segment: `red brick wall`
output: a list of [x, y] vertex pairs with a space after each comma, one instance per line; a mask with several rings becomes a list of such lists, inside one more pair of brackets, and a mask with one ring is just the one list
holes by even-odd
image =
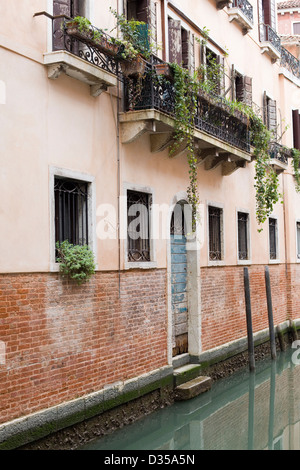
[[[203, 351], [205, 351], [228, 342], [247, 336], [246, 316], [244, 290], [244, 267], [231, 266], [233, 267], [210, 267], [201, 269], [202, 327], [202, 341]], [[300, 285], [300, 272], [297, 265], [293, 271], [294, 284], [293, 293], [293, 307], [290, 301], [291, 308], [288, 312], [288, 300], [287, 279], [285, 265], [271, 265], [270, 270], [274, 324], [276, 325], [288, 319], [290, 315], [296, 317], [300, 316], [295, 310], [295, 306], [299, 301], [296, 292], [297, 278]], [[264, 266], [249, 266], [253, 331], [257, 332], [268, 327], [268, 318], [265, 283], [265, 275]]]
[[87, 285], [79, 287], [60, 279], [59, 274], [25, 274], [0, 276], [0, 340], [6, 342], [6, 365], [0, 365], [0, 423], [61, 403], [100, 389], [105, 385], [137, 376], [167, 364], [167, 317], [166, 294], [166, 272], [163, 270], [121, 273], [121, 296], [119, 300], [118, 273], [97, 273]]

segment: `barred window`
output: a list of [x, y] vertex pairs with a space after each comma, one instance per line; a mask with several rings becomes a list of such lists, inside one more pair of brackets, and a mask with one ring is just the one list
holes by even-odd
[[210, 206], [209, 209], [209, 259], [212, 261], [216, 261], [221, 260], [223, 255], [222, 252], [222, 219], [223, 211], [222, 209]]
[[248, 260], [249, 258], [248, 236], [248, 223], [249, 215], [246, 213], [238, 212], [238, 259], [241, 260]]
[[297, 222], [297, 259], [300, 260], [300, 222]]
[[277, 220], [273, 218], [269, 218], [269, 239], [270, 255], [270, 259], [275, 261], [278, 257], [277, 236]]
[[127, 220], [128, 260], [130, 262], [147, 262], [151, 261], [150, 244], [150, 215], [149, 213], [151, 205], [151, 195], [146, 193], [129, 190], [127, 192]]
[[83, 182], [70, 179], [60, 178], [56, 177], [54, 184], [55, 212], [55, 241], [60, 243], [66, 240], [73, 244], [80, 245], [88, 244], [88, 202], [89, 198], [88, 193], [88, 183]]

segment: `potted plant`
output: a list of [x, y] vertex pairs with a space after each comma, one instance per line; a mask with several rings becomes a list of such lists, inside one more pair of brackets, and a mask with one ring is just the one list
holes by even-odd
[[157, 75], [160, 76], [164, 76], [166, 79], [171, 80], [174, 78], [172, 70], [170, 64], [166, 63], [159, 63], [154, 65], [155, 70]]
[[130, 60], [125, 60], [120, 62], [122, 72], [125, 77], [131, 77], [142, 76], [144, 75], [146, 71], [147, 63], [141, 55], [142, 54], [138, 54], [138, 55]]

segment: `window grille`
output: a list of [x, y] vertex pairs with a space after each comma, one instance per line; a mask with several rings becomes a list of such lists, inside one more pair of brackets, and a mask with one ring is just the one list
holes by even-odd
[[83, 182], [67, 179], [55, 178], [54, 192], [55, 200], [55, 241], [60, 243], [66, 240], [73, 244], [80, 245], [88, 244], [88, 184]]
[[128, 190], [127, 193], [127, 220], [128, 234], [127, 238], [128, 242], [128, 262], [147, 262], [151, 260], [150, 253], [150, 214], [149, 214], [151, 203], [151, 196], [145, 193]]
[[297, 259], [300, 259], [300, 222], [297, 222]]
[[238, 212], [238, 256], [239, 260], [249, 260], [248, 241], [248, 217], [249, 217], [247, 213], [244, 213]]
[[222, 259], [222, 250], [221, 229], [222, 209], [214, 207], [209, 207], [209, 259], [214, 261]]
[[277, 259], [277, 254], [278, 256], [277, 249], [277, 220], [272, 218], [270, 218], [269, 221], [269, 231], [270, 251], [270, 259], [273, 260]]

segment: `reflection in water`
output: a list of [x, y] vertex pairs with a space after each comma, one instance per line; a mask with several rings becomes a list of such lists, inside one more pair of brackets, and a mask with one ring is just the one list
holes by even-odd
[[172, 406], [154, 413], [147, 417], [110, 435], [83, 447], [83, 449], [130, 450], [259, 450], [267, 449], [274, 450], [300, 450], [300, 367], [293, 364], [291, 360], [292, 351], [279, 354], [276, 361], [266, 361], [256, 364], [256, 371], [251, 373], [247, 369], [229, 378], [215, 383], [210, 391], [187, 402], [176, 403]]

